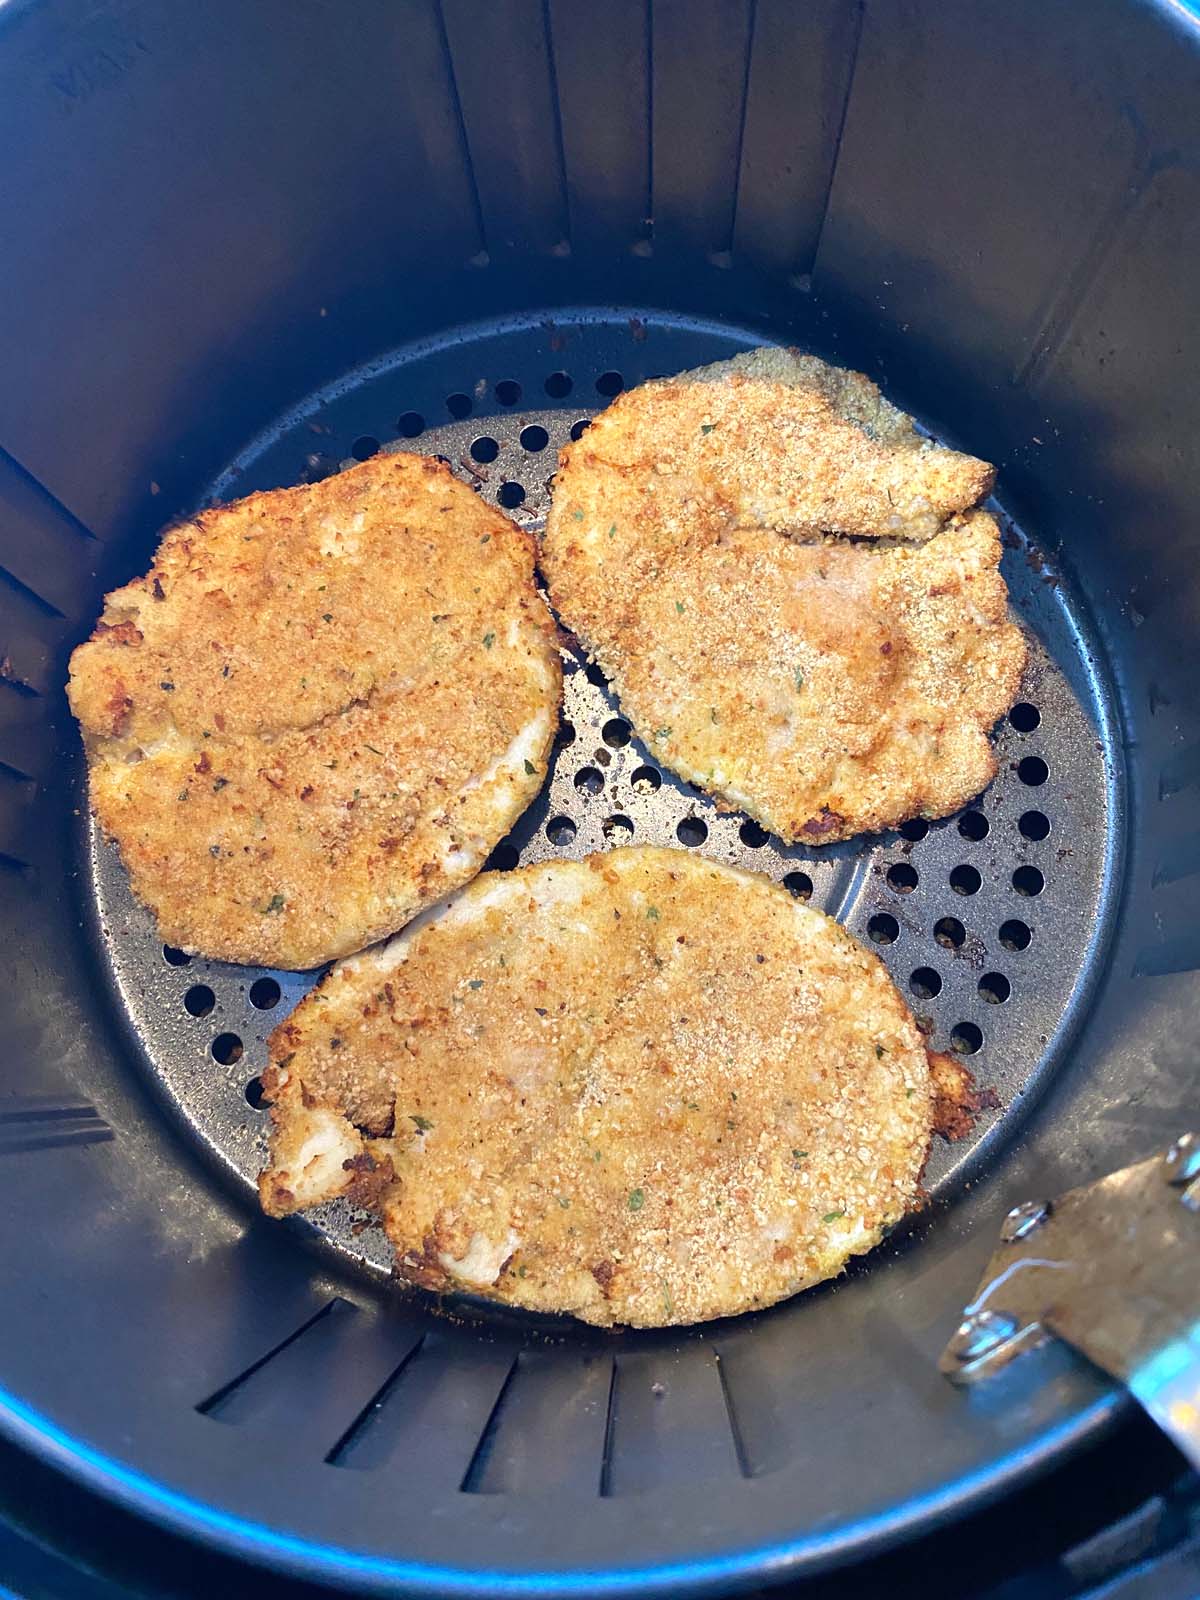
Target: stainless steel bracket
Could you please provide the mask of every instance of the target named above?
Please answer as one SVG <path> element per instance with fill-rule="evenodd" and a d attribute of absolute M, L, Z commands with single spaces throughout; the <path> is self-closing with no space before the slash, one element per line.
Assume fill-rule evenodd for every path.
<path fill-rule="evenodd" d="M 1026 1202 L 1009 1213 L 979 1289 L 940 1358 L 939 1368 L 954 1384 L 967 1385 L 993 1375 L 1021 1354 L 1057 1336 L 1123 1383 L 1196 1468 L 1200 1468 L 1200 1133 L 1184 1134 L 1166 1151 L 1050 1201 Z"/>

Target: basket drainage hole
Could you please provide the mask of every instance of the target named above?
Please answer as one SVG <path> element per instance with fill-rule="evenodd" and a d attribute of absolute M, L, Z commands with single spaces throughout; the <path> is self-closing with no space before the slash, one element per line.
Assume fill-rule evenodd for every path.
<path fill-rule="evenodd" d="M 1029 927 L 1020 920 L 1013 919 L 1004 922 L 999 929 L 999 938 L 1002 945 L 1009 950 L 1022 951 L 1028 947 L 1032 938 L 1032 933 Z"/>
<path fill-rule="evenodd" d="M 981 1030 L 976 1024 L 969 1022 L 961 1022 L 954 1027 L 950 1036 L 953 1049 L 960 1054 L 970 1055 L 978 1052 L 983 1043 L 983 1035 Z"/>
<path fill-rule="evenodd" d="M 813 891 L 812 879 L 804 872 L 794 871 L 785 875 L 782 881 L 784 886 L 793 897 L 806 902 L 811 898 Z"/>
<path fill-rule="evenodd" d="M 494 461 L 499 453 L 499 444 L 494 438 L 485 435 L 475 439 L 470 446 L 470 454 L 473 460 L 479 463 L 484 464 Z"/>
<path fill-rule="evenodd" d="M 936 997 L 941 992 L 942 982 L 940 974 L 932 967 L 919 967 L 910 976 L 909 985 L 911 992 L 920 999 L 928 999 Z"/>
<path fill-rule="evenodd" d="M 380 448 L 380 441 L 374 436 L 363 435 L 355 439 L 352 444 L 350 453 L 359 462 L 365 461 L 377 454 Z"/>
<path fill-rule="evenodd" d="M 189 988 L 184 995 L 184 1005 L 189 1014 L 197 1018 L 206 1016 L 213 1010 L 215 1003 L 215 993 L 208 985 L 198 984 Z"/>
<path fill-rule="evenodd" d="M 907 840 L 913 842 L 918 842 L 926 837 L 929 831 L 929 822 L 923 818 L 913 818 L 901 825 L 899 829 L 900 834 Z"/>
<path fill-rule="evenodd" d="M 1045 885 L 1044 876 L 1038 868 L 1030 865 L 1023 865 L 1015 870 L 1012 877 L 1012 884 L 1017 893 L 1026 897 L 1034 897 L 1041 893 Z"/>
<path fill-rule="evenodd" d="M 179 948 L 168 945 L 163 945 L 162 950 L 164 960 L 173 967 L 183 967 L 189 965 L 192 959 L 190 955 Z"/>
<path fill-rule="evenodd" d="M 545 449 L 549 441 L 549 435 L 543 427 L 535 424 L 526 427 L 522 430 L 519 437 L 522 448 L 531 453 L 536 453 Z"/>
<path fill-rule="evenodd" d="M 598 768 L 586 765 L 575 774 L 574 782 L 576 789 L 583 793 L 594 796 L 600 793 L 604 785 L 604 776 Z"/>
<path fill-rule="evenodd" d="M 213 1040 L 210 1048 L 213 1057 L 220 1065 L 232 1065 L 240 1060 L 244 1052 L 243 1042 L 240 1037 L 232 1033 L 222 1033 Z"/>
<path fill-rule="evenodd" d="M 987 973 L 978 982 L 978 993 L 986 1003 L 996 1005 L 1005 1003 L 1011 995 L 1011 983 L 1002 973 Z"/>
<path fill-rule="evenodd" d="M 742 824 L 739 830 L 739 837 L 742 843 L 749 848 L 759 849 L 768 842 L 769 836 L 768 832 L 752 819 Z"/>
<path fill-rule="evenodd" d="M 608 681 L 601 667 L 595 662 L 588 662 L 585 667 L 585 678 L 594 688 L 607 689 Z"/>
<path fill-rule="evenodd" d="M 621 718 L 613 718 L 606 722 L 602 729 L 602 736 L 605 743 L 613 748 L 622 748 L 630 742 L 631 734 L 631 729 L 629 724 Z"/>
<path fill-rule="evenodd" d="M 889 914 L 875 914 L 869 921 L 867 930 L 869 936 L 874 942 L 885 945 L 893 943 L 899 935 L 899 925 L 896 919 Z"/>
<path fill-rule="evenodd" d="M 247 1101 L 254 1110 L 262 1110 L 266 1108 L 267 1102 L 260 1076 L 255 1076 L 246 1084 L 244 1092 Z"/>
<path fill-rule="evenodd" d="M 561 847 L 569 846 L 576 836 L 577 828 L 573 820 L 566 816 L 557 816 L 549 821 L 546 826 L 546 834 L 552 844 Z"/>
<path fill-rule="evenodd" d="M 638 793 L 649 793 L 656 792 L 661 788 L 662 778 L 660 772 L 655 768 L 648 766 L 641 766 L 634 771 L 630 780 L 632 789 Z"/>
<path fill-rule="evenodd" d="M 990 825 L 987 818 L 982 812 L 975 810 L 964 812 L 958 823 L 958 830 L 961 836 L 973 842 L 978 842 L 986 838 L 990 830 Z"/>
<path fill-rule="evenodd" d="M 544 382 L 544 391 L 550 398 L 561 399 L 569 395 L 573 387 L 573 379 L 565 372 L 559 371 L 549 375 Z"/>
<path fill-rule="evenodd" d="M 526 491 L 520 483 L 515 481 L 506 481 L 500 485 L 498 493 L 498 500 L 501 506 L 507 509 L 512 509 L 522 504 L 526 496 Z"/>
<path fill-rule="evenodd" d="M 576 731 L 574 725 L 569 721 L 564 720 L 560 725 L 555 737 L 555 742 L 558 747 L 565 748 L 573 744 L 576 738 Z"/>
<path fill-rule="evenodd" d="M 1028 786 L 1035 787 L 1043 785 L 1047 780 L 1049 774 L 1046 762 L 1039 757 L 1030 756 L 1024 758 L 1018 763 L 1017 770 L 1021 782 Z"/>
<path fill-rule="evenodd" d="M 618 372 L 611 370 L 603 373 L 597 378 L 595 386 L 598 393 L 603 396 L 611 398 L 620 393 L 624 387 L 624 377 Z"/>
<path fill-rule="evenodd" d="M 979 891 L 982 883 L 981 874 L 972 866 L 965 864 L 961 864 L 952 869 L 949 878 L 950 886 L 956 893 L 966 896 L 973 895 Z"/>
<path fill-rule="evenodd" d="M 1040 724 L 1041 718 L 1039 708 L 1029 703 L 1022 702 L 1015 705 L 1009 713 L 1009 722 L 1019 733 L 1028 733 L 1034 731 Z"/>
<path fill-rule="evenodd" d="M 494 848 L 486 863 L 487 870 L 508 871 L 514 869 L 519 863 L 519 852 L 515 846 L 507 842 L 501 842 Z"/>
<path fill-rule="evenodd" d="M 269 1010 L 279 1002 L 281 995 L 280 985 L 272 978 L 264 977 L 255 981 L 250 987 L 249 996 L 252 1005 L 258 1010 Z"/>
<path fill-rule="evenodd" d="M 1035 810 L 1026 811 L 1020 818 L 1018 825 L 1021 835 L 1032 841 L 1040 841 L 1045 839 L 1051 831 L 1051 825 L 1049 820 L 1042 812 Z"/>
<path fill-rule="evenodd" d="M 398 418 L 396 428 L 399 435 L 405 438 L 415 438 L 423 432 L 425 427 L 425 419 L 421 414 L 414 411 L 407 411 Z"/>
<path fill-rule="evenodd" d="M 606 818 L 602 824 L 602 833 L 605 839 L 619 846 L 628 843 L 634 836 L 634 825 L 631 819 L 625 815 L 617 814 Z"/>
<path fill-rule="evenodd" d="M 457 392 L 448 396 L 445 401 L 446 409 L 455 420 L 462 420 L 469 416 L 473 409 L 473 403 L 471 397 L 464 393 Z"/>
<path fill-rule="evenodd" d="M 507 406 L 514 406 L 519 402 L 522 396 L 521 385 L 514 380 L 502 380 L 495 385 L 494 392 L 496 400 L 501 404 Z"/>
<path fill-rule="evenodd" d="M 708 828 L 702 819 L 695 817 L 688 817 L 681 820 L 678 824 L 676 830 L 677 837 L 682 844 L 689 847 L 696 847 L 704 843 L 708 836 Z"/>
<path fill-rule="evenodd" d="M 919 876 L 915 868 L 907 862 L 901 862 L 892 865 L 888 870 L 886 877 L 889 887 L 898 893 L 909 894 L 918 886 Z"/>
<path fill-rule="evenodd" d="M 934 936 L 936 941 L 945 948 L 960 949 L 965 942 L 966 934 L 965 926 L 957 919 L 952 917 L 943 917 L 934 924 Z"/>
<path fill-rule="evenodd" d="M 571 440 L 577 442 L 582 436 L 584 432 L 590 424 L 590 418 L 581 418 L 574 423 L 570 430 L 570 436 Z"/>

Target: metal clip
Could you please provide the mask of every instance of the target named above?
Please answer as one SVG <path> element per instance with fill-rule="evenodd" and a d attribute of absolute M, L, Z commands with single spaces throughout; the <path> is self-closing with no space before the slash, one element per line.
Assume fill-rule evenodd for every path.
<path fill-rule="evenodd" d="M 969 1384 L 993 1375 L 1018 1356 L 1056 1335 L 1124 1384 L 1196 1467 L 1200 1467 L 1200 1136 L 1189 1133 L 1176 1140 L 1167 1151 L 1051 1201 L 1026 1202 L 1010 1211 L 978 1292 L 940 1358 L 939 1369 L 956 1384 Z"/>

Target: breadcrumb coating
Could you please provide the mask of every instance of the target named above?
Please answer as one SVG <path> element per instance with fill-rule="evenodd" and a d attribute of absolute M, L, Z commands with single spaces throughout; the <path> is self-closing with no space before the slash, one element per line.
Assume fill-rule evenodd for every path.
<path fill-rule="evenodd" d="M 425 906 L 471 878 L 544 781 L 561 699 L 561 671 L 554 624 L 535 587 L 531 539 L 429 457 L 383 454 L 315 485 L 263 493 L 203 513 L 166 533 L 148 574 L 109 595 L 95 633 L 72 655 L 68 693 L 90 760 L 90 801 L 105 833 L 117 841 L 136 896 L 154 911 L 163 939 L 194 954 L 300 970 L 346 954 L 395 931 Z"/>
<path fill-rule="evenodd" d="M 999 531 L 989 514 L 966 509 L 992 486 L 992 467 L 924 440 L 867 379 L 788 350 L 769 349 L 643 386 L 618 398 L 562 456 L 542 552 L 553 603 L 611 679 L 626 712 L 658 760 L 788 841 L 831 842 L 921 816 L 947 816 L 983 789 L 996 773 L 988 732 L 1016 699 L 1027 654 L 1023 636 L 1008 617 Z"/>
<path fill-rule="evenodd" d="M 641 847 L 483 876 L 385 945 L 339 964 L 274 1033 L 264 1087 L 274 1102 L 271 1160 L 259 1183 L 264 1209 L 279 1216 L 345 1193 L 379 1211 L 395 1250 L 399 1277 L 434 1290 L 464 1289 L 531 1310 L 567 1312 L 590 1323 L 650 1326 L 695 1322 L 771 1304 L 835 1274 L 916 1203 L 935 1114 L 929 1064 L 922 1037 L 882 963 L 833 921 L 766 879 L 678 851 Z"/>

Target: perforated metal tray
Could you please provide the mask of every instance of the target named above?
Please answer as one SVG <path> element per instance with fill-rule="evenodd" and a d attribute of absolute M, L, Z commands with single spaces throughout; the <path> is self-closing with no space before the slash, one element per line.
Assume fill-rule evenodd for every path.
<path fill-rule="evenodd" d="M 1030 641 L 1030 662 L 1019 702 L 996 733 L 1001 772 L 986 793 L 957 817 L 820 849 L 785 845 L 745 818 L 719 814 L 707 797 L 651 760 L 598 671 L 577 651 L 567 650 L 564 717 L 547 785 L 489 863 L 496 868 L 643 842 L 687 848 L 767 873 L 877 947 L 936 1048 L 959 1050 L 998 1102 L 964 1143 L 935 1145 L 926 1180 L 934 1196 L 949 1193 L 1016 1120 L 1052 1071 L 1081 1005 L 1112 885 L 1113 737 L 1081 621 L 1060 575 L 1031 539 L 996 507 L 1005 528 L 1004 568 L 1013 608 Z M 594 312 L 567 323 L 472 329 L 359 375 L 352 386 L 322 394 L 249 448 L 214 485 L 212 500 L 325 475 L 384 447 L 440 455 L 485 497 L 534 530 L 544 518 L 558 448 L 623 386 L 729 355 L 753 341 L 726 328 Z M 258 1083 L 270 1030 L 317 977 L 256 970 L 189 958 L 160 944 L 151 917 L 133 902 L 115 851 L 92 830 L 88 840 L 99 929 L 112 980 L 150 1077 L 184 1125 L 236 1183 L 249 1187 L 263 1162 L 266 1122 Z M 293 1226 L 373 1274 L 389 1270 L 391 1253 L 381 1233 L 338 1203 Z"/>

